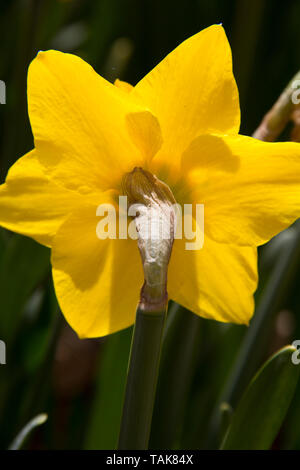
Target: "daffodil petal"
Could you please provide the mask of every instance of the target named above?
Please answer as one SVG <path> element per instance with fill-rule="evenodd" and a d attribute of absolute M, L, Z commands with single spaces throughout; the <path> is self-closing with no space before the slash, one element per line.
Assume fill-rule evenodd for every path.
<path fill-rule="evenodd" d="M 192 150 L 185 153 L 182 164 L 182 170 L 189 180 L 190 187 L 194 188 L 193 200 L 204 204 L 205 216 L 205 228 L 206 234 L 216 241 L 244 245 L 261 245 L 294 222 L 300 215 L 300 144 L 290 142 L 268 143 L 240 135 L 234 136 L 226 136 L 198 137 L 191 146 Z M 209 141 L 209 146 L 204 143 Z"/>
<path fill-rule="evenodd" d="M 132 101 L 129 94 L 124 92 L 98 75 L 91 66 L 77 56 L 56 51 L 39 52 L 30 65 L 28 75 L 28 100 L 29 114 L 36 147 L 38 151 L 41 164 L 45 166 L 50 177 L 58 181 L 67 188 L 87 194 L 108 189 L 115 186 L 124 172 L 131 171 L 134 166 L 143 166 L 143 157 L 129 135 L 126 120 L 127 114 L 143 112 L 150 115 L 149 111 Z"/>
<path fill-rule="evenodd" d="M 5 183 L 0 186 L 0 225 L 10 230 L 29 236 L 33 238 L 42 244 L 50 246 L 53 237 L 59 227 L 71 211 L 78 207 L 82 202 L 82 197 L 75 193 L 57 185 L 46 177 L 40 164 L 35 149 L 18 160 L 11 168 L 8 173 Z"/>
<path fill-rule="evenodd" d="M 123 81 L 119 79 L 116 79 L 114 83 L 114 85 L 123 90 L 124 92 L 129 93 L 133 90 L 133 86 L 127 82 Z"/>
<path fill-rule="evenodd" d="M 203 249 L 193 251 L 185 249 L 185 240 L 175 240 L 169 268 L 169 275 L 168 290 L 170 298 L 202 317 L 223 322 L 231 322 L 241 324 L 248 324 L 254 310 L 254 302 L 253 295 L 257 285 L 257 249 L 253 247 L 242 247 L 226 244 L 219 244 L 205 237 Z"/>
<path fill-rule="evenodd" d="M 163 153 L 166 159 L 172 160 L 183 152 L 189 144 L 191 140 L 201 133 L 215 132 L 238 133 L 240 122 L 239 100 L 238 92 L 232 70 L 232 64 L 231 49 L 222 26 L 213 25 L 188 39 L 181 44 L 136 85 L 130 94 L 145 103 L 158 119 L 161 125 L 164 142 Z"/>
<path fill-rule="evenodd" d="M 100 240 L 96 235 L 96 229 L 98 221 L 96 214 L 96 207 L 90 206 L 73 213 L 61 227 L 54 240 L 52 252 L 53 280 L 58 301 L 68 322 L 80 337 L 100 337 L 128 327 L 134 323 L 136 309 L 139 298 L 139 292 L 143 282 L 142 266 L 139 256 L 137 244 L 135 240 L 107 239 Z"/>

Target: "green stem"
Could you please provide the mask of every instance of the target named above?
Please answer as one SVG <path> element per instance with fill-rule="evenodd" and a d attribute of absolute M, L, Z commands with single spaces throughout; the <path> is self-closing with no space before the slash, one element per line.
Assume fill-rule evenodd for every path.
<path fill-rule="evenodd" d="M 118 450 L 144 450 L 148 448 L 151 425 L 155 396 L 158 374 L 162 340 L 166 314 L 166 309 L 159 312 L 149 312 L 138 308 L 137 311 L 129 362 L 127 380 L 119 440 Z"/>

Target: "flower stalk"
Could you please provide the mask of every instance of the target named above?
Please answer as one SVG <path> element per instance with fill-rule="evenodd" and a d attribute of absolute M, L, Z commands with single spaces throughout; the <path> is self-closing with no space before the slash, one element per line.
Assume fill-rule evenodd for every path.
<path fill-rule="evenodd" d="M 125 395 L 119 439 L 118 450 L 144 450 L 148 448 L 152 417 L 158 374 L 163 332 L 166 314 L 166 309 L 156 312 L 151 312 L 138 308 L 137 311 L 129 362 Z"/>
<path fill-rule="evenodd" d="M 144 283 L 141 290 L 139 304 L 137 310 L 130 355 L 125 395 L 118 448 L 122 450 L 142 450 L 148 448 L 158 375 L 161 350 L 166 314 L 168 297 L 167 292 L 167 272 L 174 239 L 176 220 L 174 209 L 174 198 L 168 186 L 163 183 L 150 173 L 140 168 L 135 168 L 132 172 L 125 176 L 123 183 L 123 189 L 129 200 L 129 214 L 134 216 L 137 235 L 138 245 L 144 272 Z"/>
<path fill-rule="evenodd" d="M 274 142 L 284 129 L 290 120 L 294 120 L 294 126 L 296 127 L 298 122 L 299 110 L 297 113 L 298 107 L 298 97 L 299 93 L 296 89 L 300 79 L 300 72 L 298 72 L 292 79 L 283 91 L 275 103 L 265 116 L 258 127 L 253 134 L 254 138 L 267 142 Z M 296 102 L 293 98 L 293 94 L 295 94 Z M 291 139 L 297 142 L 297 139 Z"/>

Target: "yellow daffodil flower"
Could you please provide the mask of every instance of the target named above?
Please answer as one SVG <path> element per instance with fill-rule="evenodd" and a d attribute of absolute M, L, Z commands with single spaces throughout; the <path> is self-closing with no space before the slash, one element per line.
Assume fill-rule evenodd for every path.
<path fill-rule="evenodd" d="M 168 281 L 169 297 L 202 317 L 223 321 L 247 324 L 253 313 L 253 296 L 257 283 L 257 246 L 264 243 L 300 216 L 300 146 L 296 143 L 266 143 L 239 134 L 240 116 L 238 92 L 232 70 L 231 50 L 222 26 L 213 25 L 183 42 L 134 87 L 119 81 L 113 85 L 102 78 L 85 62 L 76 56 L 55 51 L 40 52 L 30 65 L 28 76 L 28 106 L 35 148 L 12 166 L 5 182 L 0 188 L 0 224 L 10 230 L 24 234 L 51 248 L 54 285 L 60 306 L 67 320 L 80 337 L 96 337 L 108 334 L 133 324 L 140 289 L 143 283 L 143 272 L 136 241 L 129 238 L 99 240 L 96 235 L 96 209 L 101 202 L 116 205 L 117 198 L 122 192 L 122 177 L 137 167 L 154 174 L 170 188 L 178 204 L 203 203 L 205 210 L 205 236 L 203 249 L 196 251 L 185 250 L 185 240 L 175 240 L 169 266 Z"/>

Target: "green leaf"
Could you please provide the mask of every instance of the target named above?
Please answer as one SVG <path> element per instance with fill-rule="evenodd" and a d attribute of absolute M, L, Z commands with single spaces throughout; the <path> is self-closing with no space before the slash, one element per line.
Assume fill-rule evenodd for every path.
<path fill-rule="evenodd" d="M 252 380 L 240 401 L 232 418 L 231 423 L 223 442 L 221 449 L 232 450 L 265 450 L 270 448 L 276 436 L 285 417 L 296 387 L 299 376 L 300 367 L 292 363 L 292 356 L 296 349 L 292 346 L 287 346 L 276 353 L 265 363 Z"/>

